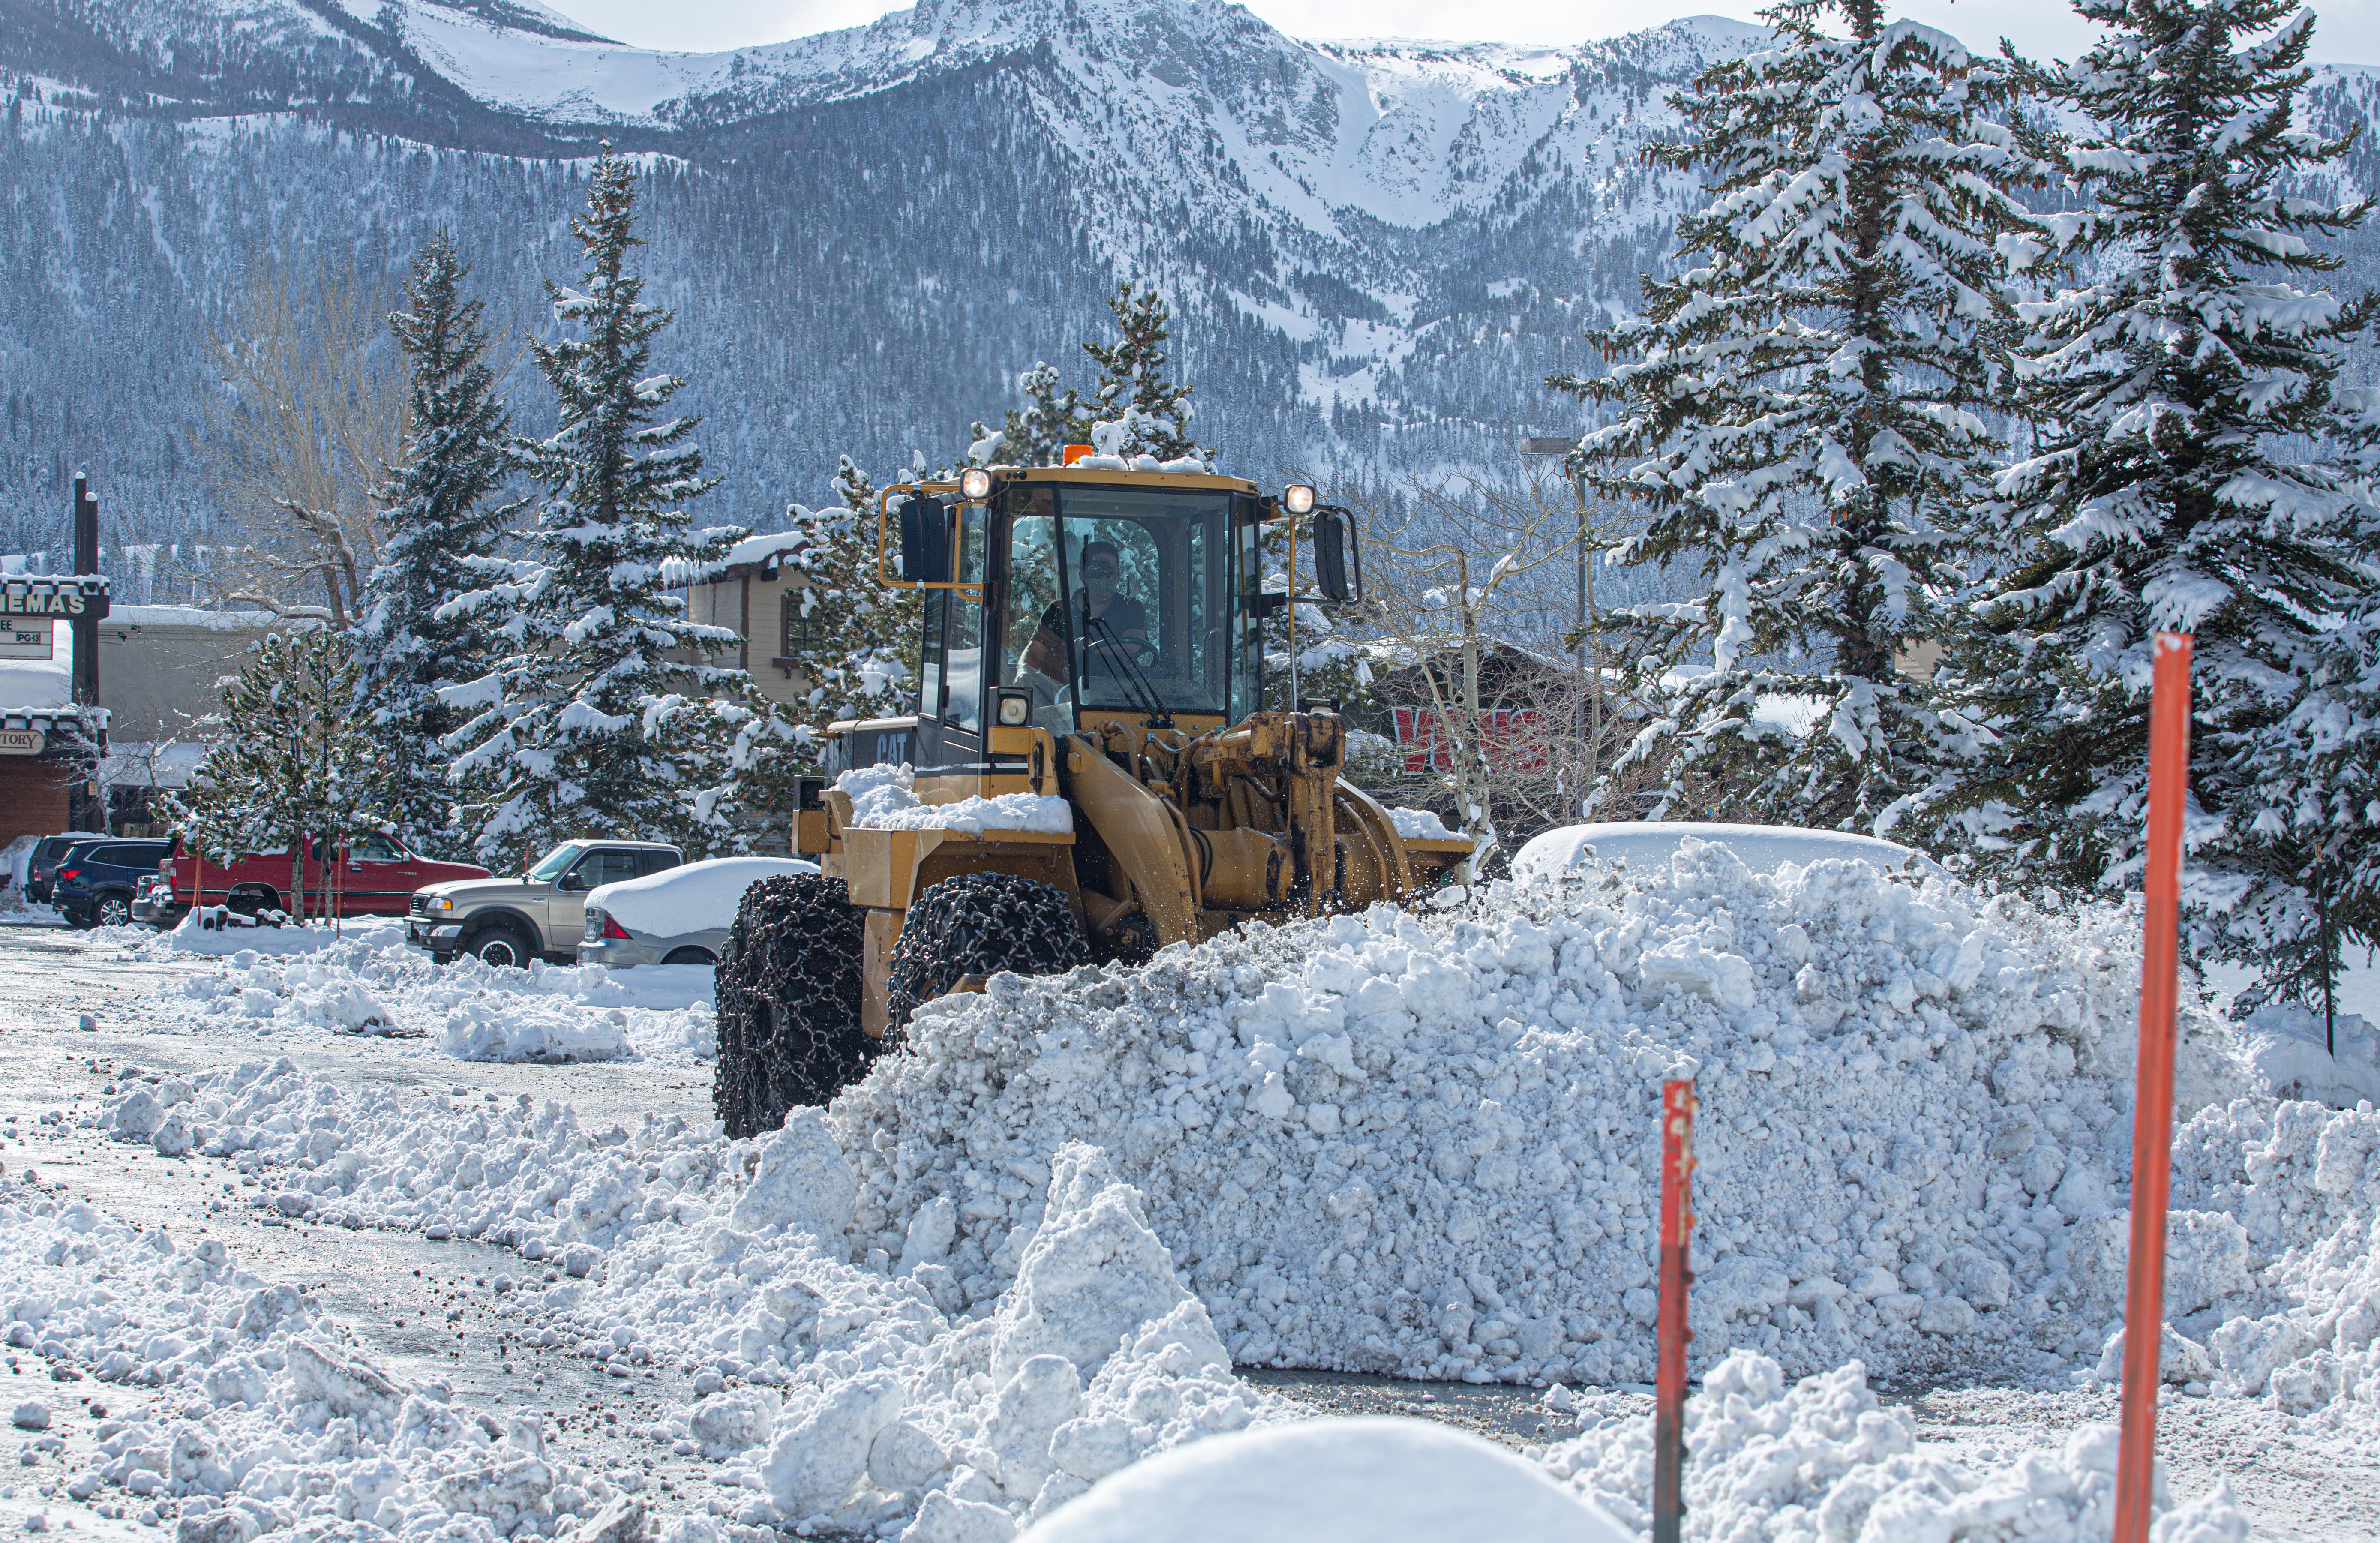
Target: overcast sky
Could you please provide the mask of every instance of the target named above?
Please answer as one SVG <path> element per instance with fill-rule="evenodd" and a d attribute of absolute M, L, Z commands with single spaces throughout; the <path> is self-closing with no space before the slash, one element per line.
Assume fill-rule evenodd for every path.
<path fill-rule="evenodd" d="M 1541 0 L 1474 0 L 1453 6 L 1441 0 L 1245 0 L 1249 9 L 1287 33 L 1306 38 L 1358 36 L 1572 43 L 1637 30 L 1679 16 L 1715 13 L 1753 19 L 1759 4 L 1715 4 L 1710 0 L 1577 0 L 1560 6 Z M 710 51 L 772 42 L 865 22 L 904 6 L 878 0 L 544 0 L 601 34 L 647 47 Z M 2070 56 L 2087 44 L 2087 30 L 2064 0 L 1888 0 L 1893 14 L 1912 16 L 1949 30 L 1973 46 L 1992 45 L 2003 34 L 2036 55 Z M 2332 0 L 2320 7 L 2313 56 L 2324 60 L 2380 64 L 2380 0 Z"/>

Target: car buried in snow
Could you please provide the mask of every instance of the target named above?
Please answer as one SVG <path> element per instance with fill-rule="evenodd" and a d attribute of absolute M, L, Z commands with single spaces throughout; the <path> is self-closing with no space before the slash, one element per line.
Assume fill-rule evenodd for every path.
<path fill-rule="evenodd" d="M 1724 846 L 1755 874 L 1772 875 L 1788 863 L 1803 868 L 1822 859 L 1861 860 L 1885 872 L 1918 880 L 1949 874 L 1922 852 L 1882 838 L 1839 831 L 1718 822 L 1663 820 L 1599 822 L 1561 827 L 1541 832 L 1525 843 L 1512 859 L 1511 874 L 1516 882 L 1545 882 L 1586 870 L 1595 865 L 1622 862 L 1635 868 L 1667 863 L 1687 839 Z"/>
<path fill-rule="evenodd" d="M 747 888 L 764 878 L 818 873 L 818 864 L 800 858 L 739 857 L 701 860 L 646 877 L 605 884 L 587 895 L 583 938 L 577 954 L 578 964 L 622 967 L 656 964 L 713 966 L 718 962 Z"/>

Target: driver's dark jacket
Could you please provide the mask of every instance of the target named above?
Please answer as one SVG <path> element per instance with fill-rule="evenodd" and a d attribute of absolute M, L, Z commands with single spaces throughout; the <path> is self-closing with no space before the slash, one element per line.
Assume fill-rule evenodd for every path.
<path fill-rule="evenodd" d="M 1131 597 L 1119 592 L 1095 620 L 1120 642 L 1130 640 L 1130 635 L 1138 631 L 1145 639 L 1151 630 L 1146 607 Z M 1079 660 L 1095 636 L 1088 624 L 1092 621 L 1087 591 L 1076 590 L 1075 600 L 1077 619 L 1083 624 L 1075 628 L 1071 645 Z M 1123 678 L 1125 673 L 1113 650 L 1102 648 L 1090 652 L 1084 665 L 1088 674 Z M 1054 602 L 1045 609 L 1039 626 L 1055 636 L 1064 636 L 1059 606 Z"/>

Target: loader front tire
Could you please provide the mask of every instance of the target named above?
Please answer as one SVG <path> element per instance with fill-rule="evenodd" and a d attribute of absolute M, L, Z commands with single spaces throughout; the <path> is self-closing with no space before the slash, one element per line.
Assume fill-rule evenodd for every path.
<path fill-rule="evenodd" d="M 895 1036 L 904 1031 L 917 1005 L 953 990 L 964 978 L 1009 972 L 1024 975 L 1055 975 L 1091 962 L 1084 931 L 1065 893 L 1053 886 L 1010 873 L 980 872 L 950 877 L 929 887 L 908 912 L 889 962 L 887 990 L 890 1024 Z"/>
<path fill-rule="evenodd" d="M 864 911 L 850 904 L 844 881 L 809 873 L 762 880 L 747 889 L 715 972 L 718 1045 L 713 1103 L 730 1138 L 778 1129 L 792 1106 L 824 1103 L 864 1074 L 874 1047 L 859 1027 Z"/>

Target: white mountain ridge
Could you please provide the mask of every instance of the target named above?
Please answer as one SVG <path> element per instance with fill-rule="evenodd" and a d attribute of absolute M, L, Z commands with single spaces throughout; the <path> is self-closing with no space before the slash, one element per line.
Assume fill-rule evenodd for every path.
<path fill-rule="evenodd" d="M 1339 211 L 1415 229 L 1486 206 L 1532 151 L 1553 146 L 1587 160 L 1610 135 L 1610 112 L 1590 117 L 1578 99 L 1579 76 L 1617 67 L 1669 79 L 1755 44 L 1763 30 L 1720 17 L 1698 17 L 1622 38 L 1562 47 L 1378 40 L 1305 42 L 1285 36 L 1239 6 L 1216 0 L 930 0 L 856 28 L 720 53 L 675 53 L 539 35 L 438 0 L 398 0 L 408 46 L 442 74 L 486 104 L 551 123 L 606 121 L 664 128 L 729 107 L 734 116 L 873 93 L 935 74 L 991 66 L 1042 48 L 1117 129 L 1136 141 L 1165 122 L 1214 133 L 1247 191 L 1333 235 Z M 339 0 L 360 21 L 379 16 L 382 0 Z"/>

